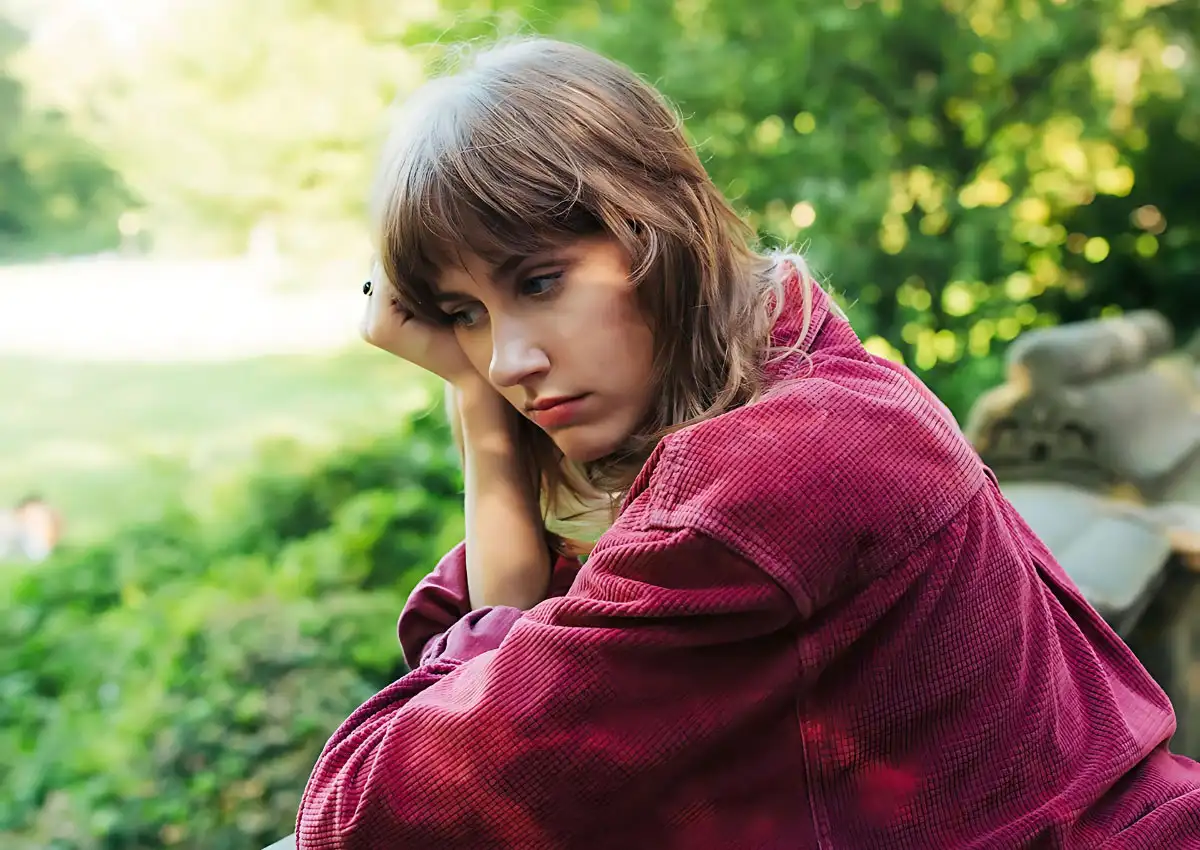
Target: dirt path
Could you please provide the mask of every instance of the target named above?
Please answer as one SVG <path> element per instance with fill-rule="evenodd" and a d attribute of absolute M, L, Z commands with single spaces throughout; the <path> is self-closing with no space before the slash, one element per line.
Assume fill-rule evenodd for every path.
<path fill-rule="evenodd" d="M 351 269 L 332 265 L 318 276 L 335 284 L 292 292 L 269 284 L 270 270 L 246 260 L 218 261 L 173 261 L 106 258 L 90 258 L 20 266 L 0 267 L 0 354 L 95 360 L 187 361 L 235 359 L 268 354 L 316 353 L 337 350 L 355 342 L 362 297 Z"/>

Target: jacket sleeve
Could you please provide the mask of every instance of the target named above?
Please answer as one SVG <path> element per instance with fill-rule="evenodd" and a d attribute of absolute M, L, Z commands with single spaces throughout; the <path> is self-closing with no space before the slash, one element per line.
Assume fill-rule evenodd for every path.
<path fill-rule="evenodd" d="M 684 785 L 700 764 L 712 762 L 763 709 L 771 683 L 782 688 L 780 670 L 795 671 L 790 640 L 761 640 L 781 633 L 798 615 L 788 596 L 749 561 L 695 531 L 614 533 L 594 553 L 566 596 L 548 600 L 516 620 L 499 647 L 462 660 L 445 653 L 392 684 L 355 711 L 328 742 L 311 775 L 298 815 L 297 837 L 300 850 L 570 846 L 619 820 L 623 801 L 663 798 Z"/>
<path fill-rule="evenodd" d="M 480 652 L 496 648 L 521 613 L 520 609 L 506 606 L 491 606 L 472 610 L 469 601 L 464 542 L 459 544 L 441 559 L 433 571 L 418 583 L 408 599 L 398 621 L 398 634 L 407 664 L 414 669 L 447 653 L 461 661 L 467 660 Z M 569 590 L 580 568 L 578 559 L 552 555 L 553 561 L 548 597 L 561 596 Z"/>

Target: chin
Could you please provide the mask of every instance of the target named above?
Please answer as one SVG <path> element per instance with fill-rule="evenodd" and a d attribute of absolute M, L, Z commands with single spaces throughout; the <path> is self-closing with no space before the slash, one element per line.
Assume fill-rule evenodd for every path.
<path fill-rule="evenodd" d="M 588 429 L 567 429 L 551 438 L 569 462 L 581 464 L 596 461 L 610 454 L 619 448 L 623 440 L 594 433 L 588 433 Z"/>

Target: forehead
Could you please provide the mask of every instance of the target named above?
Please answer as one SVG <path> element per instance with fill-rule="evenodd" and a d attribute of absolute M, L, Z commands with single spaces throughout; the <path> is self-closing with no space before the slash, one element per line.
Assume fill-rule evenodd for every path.
<path fill-rule="evenodd" d="M 440 246 L 437 273 L 433 281 L 435 291 L 445 290 L 453 281 L 456 289 L 469 282 L 477 286 L 494 286 L 510 281 L 512 277 L 543 263 L 557 262 L 580 263 L 596 257 L 604 249 L 603 240 L 593 237 L 561 237 L 555 240 L 548 239 L 542 244 L 527 251 L 507 250 L 480 250 L 468 244 Z"/>
<path fill-rule="evenodd" d="M 465 246 L 441 253 L 436 271 L 431 282 L 435 294 L 450 291 L 474 291 L 496 286 L 503 282 L 526 258 L 513 254 L 498 256 L 485 256 Z"/>
<path fill-rule="evenodd" d="M 516 280 L 526 275 L 572 270 L 585 273 L 591 283 L 619 284 L 622 290 L 630 285 L 630 258 L 623 246 L 607 233 L 561 239 L 530 253 L 482 253 L 464 246 L 446 254 L 430 281 L 432 297 L 437 301 L 441 295 L 464 294 L 478 297 L 498 289 L 509 290 Z"/>

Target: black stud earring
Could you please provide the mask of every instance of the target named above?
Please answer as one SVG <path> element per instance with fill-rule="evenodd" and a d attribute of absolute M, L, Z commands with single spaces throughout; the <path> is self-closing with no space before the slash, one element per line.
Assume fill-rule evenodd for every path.
<path fill-rule="evenodd" d="M 372 282 L 368 280 L 368 281 L 363 284 L 362 290 L 364 295 L 370 295 L 372 291 Z"/>

